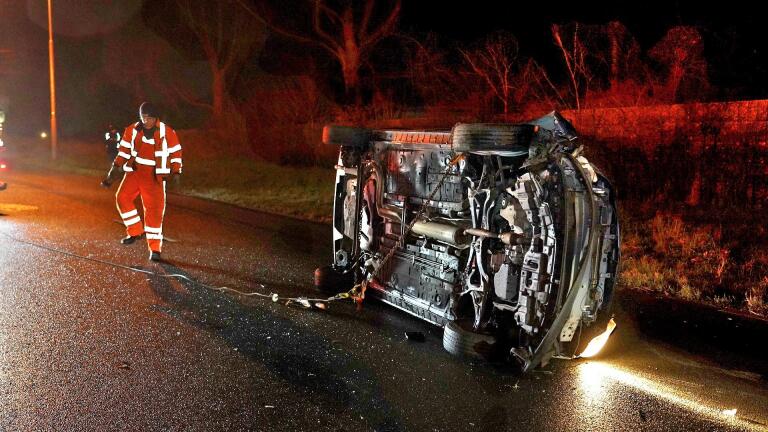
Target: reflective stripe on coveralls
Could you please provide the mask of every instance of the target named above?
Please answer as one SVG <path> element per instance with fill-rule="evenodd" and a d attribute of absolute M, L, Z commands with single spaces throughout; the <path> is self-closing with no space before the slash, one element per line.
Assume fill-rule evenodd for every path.
<path fill-rule="evenodd" d="M 122 215 L 130 213 L 130 224 L 124 219 L 127 227 L 126 231 L 129 236 L 136 236 L 146 233 L 148 247 L 152 251 L 161 252 L 162 246 L 162 223 L 164 218 L 166 198 L 165 181 L 158 181 L 155 175 L 153 167 L 140 165 L 136 171 L 126 174 L 118 189 L 116 196 L 118 210 Z M 142 226 L 134 201 L 140 194 L 144 208 L 144 226 Z"/>
<path fill-rule="evenodd" d="M 126 227 L 130 227 L 130 226 L 135 224 L 141 222 L 141 220 L 136 209 L 123 213 L 121 211 L 121 217 Z M 118 206 L 118 211 L 120 210 Z"/>
<path fill-rule="evenodd" d="M 130 155 L 123 152 L 119 152 L 118 156 L 126 159 L 126 163 L 123 166 L 123 172 L 134 172 L 133 168 L 129 164 L 131 156 L 135 156 L 135 152 L 133 148 L 133 144 L 135 141 L 137 135 L 137 131 L 134 124 L 132 132 L 132 136 L 130 142 L 122 141 L 121 144 L 122 147 L 124 142 L 128 145 L 123 146 L 125 147 L 130 150 Z"/>
<path fill-rule="evenodd" d="M 137 131 L 131 142 L 132 146 L 130 152 L 135 163 L 133 171 L 126 173 L 116 195 L 117 206 L 121 214 L 136 214 L 131 220 L 132 224 L 127 225 L 127 234 L 131 236 L 146 234 L 148 248 L 152 251 L 161 252 L 163 235 L 162 234 L 162 225 L 165 209 L 165 181 L 156 176 L 161 173 L 160 167 L 156 167 L 157 163 L 155 156 L 156 139 L 143 137 L 143 131 Z M 142 225 L 135 206 L 135 199 L 140 196 L 144 207 L 144 224 Z M 164 133 L 166 128 L 162 128 Z"/>
<path fill-rule="evenodd" d="M 144 131 L 138 122 L 127 127 L 124 136 L 131 136 L 130 140 L 125 140 L 120 143 L 120 153 L 118 163 L 122 163 L 126 172 L 116 195 L 117 207 L 121 215 L 136 212 L 126 223 L 128 236 L 136 236 L 146 233 L 148 247 L 152 251 L 161 252 L 163 238 L 162 225 L 165 211 L 166 195 L 164 177 L 174 172 L 180 173 L 182 164 L 182 149 L 175 131 L 162 122 L 158 122 L 155 135 L 151 137 L 144 137 Z M 133 202 L 140 194 L 144 208 L 144 227 Z"/>
<path fill-rule="evenodd" d="M 161 252 L 163 239 L 162 228 L 162 223 L 164 218 L 166 202 L 166 192 L 165 190 L 166 182 L 162 181 L 162 193 L 162 210 L 159 211 L 159 218 L 155 211 L 150 215 L 148 215 L 145 222 L 145 229 L 148 246 L 151 251 Z"/>
<path fill-rule="evenodd" d="M 146 159 L 136 156 L 135 159 L 137 163 L 148 166 L 155 166 L 155 161 L 153 160 Z"/>
<path fill-rule="evenodd" d="M 147 239 L 163 240 L 162 232 L 162 228 L 156 228 L 145 225 L 144 229 L 146 233 Z"/>

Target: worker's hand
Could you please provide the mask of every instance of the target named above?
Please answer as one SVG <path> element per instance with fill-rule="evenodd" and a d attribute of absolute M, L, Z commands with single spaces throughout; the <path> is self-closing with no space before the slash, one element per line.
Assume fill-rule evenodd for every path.
<path fill-rule="evenodd" d="M 113 165 L 107 173 L 105 179 L 101 182 L 101 186 L 105 188 L 110 188 L 112 184 L 118 178 L 122 171 L 122 169 L 118 167 Z"/>
<path fill-rule="evenodd" d="M 101 181 L 100 186 L 104 188 L 110 188 L 112 183 L 111 179 L 114 168 L 114 165 L 107 173 L 104 179 Z"/>
<path fill-rule="evenodd" d="M 177 172 L 172 172 L 169 179 L 172 185 L 176 186 L 180 185 L 181 181 L 181 173 Z"/>

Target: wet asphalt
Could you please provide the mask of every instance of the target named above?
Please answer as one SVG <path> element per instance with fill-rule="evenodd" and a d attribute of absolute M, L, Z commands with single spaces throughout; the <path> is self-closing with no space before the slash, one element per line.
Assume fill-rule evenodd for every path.
<path fill-rule="evenodd" d="M 768 381 L 754 372 L 729 369 L 647 335 L 625 310 L 632 302 L 617 302 L 619 327 L 599 359 L 575 361 L 555 360 L 543 369 L 522 376 L 511 366 L 476 363 L 452 357 L 442 349 L 440 329 L 381 303 L 367 302 L 359 312 L 351 303 L 333 303 L 328 310 L 305 310 L 262 299 L 215 292 L 191 281 L 161 276 L 179 274 L 209 285 L 290 296 L 312 296 L 312 270 L 330 260 L 330 227 L 170 194 L 165 223 L 164 263 L 150 263 L 145 244 L 122 246 L 118 241 L 123 235 L 112 192 L 100 188 L 95 177 L 17 171 L 8 175 L 9 189 L 0 193 L 0 348 L 0 431 L 65 430 L 108 430 L 421 431 L 768 430 Z M 405 331 L 424 332 L 425 342 L 408 341 Z M 108 262 L 150 271 L 153 275 L 131 271 Z"/>

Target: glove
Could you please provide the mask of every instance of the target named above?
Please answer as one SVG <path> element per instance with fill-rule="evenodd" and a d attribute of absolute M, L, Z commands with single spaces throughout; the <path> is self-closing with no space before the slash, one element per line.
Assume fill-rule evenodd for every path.
<path fill-rule="evenodd" d="M 105 188 L 110 188 L 112 184 L 118 178 L 122 171 L 120 167 L 113 165 L 107 173 L 105 179 L 101 182 L 101 186 Z"/>
<path fill-rule="evenodd" d="M 179 172 L 172 172 L 169 179 L 172 185 L 177 186 L 180 184 L 181 180 L 181 173 Z"/>
<path fill-rule="evenodd" d="M 156 175 L 155 178 L 158 183 L 166 182 L 167 186 L 174 186 L 180 184 L 180 173 L 173 172 L 164 176 L 160 175 Z"/>

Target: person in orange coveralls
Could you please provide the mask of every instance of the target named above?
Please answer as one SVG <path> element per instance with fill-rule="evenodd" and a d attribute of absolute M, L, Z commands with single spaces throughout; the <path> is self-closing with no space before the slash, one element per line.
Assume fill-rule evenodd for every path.
<path fill-rule="evenodd" d="M 122 167 L 125 173 L 116 194 L 117 207 L 127 231 L 127 236 L 121 240 L 122 244 L 129 246 L 145 235 L 150 253 L 149 260 L 160 261 L 163 236 L 162 228 L 166 201 L 165 185 L 168 177 L 182 174 L 182 151 L 177 134 L 172 128 L 159 120 L 159 112 L 153 104 L 145 102 L 140 105 L 139 113 L 140 121 L 132 124 L 126 128 L 119 145 L 119 151 L 110 172 L 118 172 L 117 167 Z M 139 195 L 141 197 L 144 213 L 144 225 L 134 202 Z"/>

